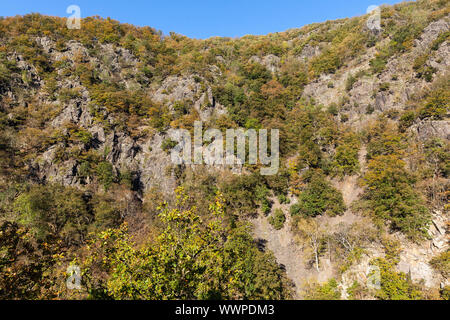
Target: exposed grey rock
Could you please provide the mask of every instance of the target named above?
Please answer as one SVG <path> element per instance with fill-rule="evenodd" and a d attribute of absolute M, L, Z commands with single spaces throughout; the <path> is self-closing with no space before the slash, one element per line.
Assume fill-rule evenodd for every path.
<path fill-rule="evenodd" d="M 256 56 L 252 56 L 249 60 L 249 62 L 256 63 L 260 64 L 267 68 L 270 72 L 275 73 L 279 71 L 280 65 L 280 58 L 272 54 L 268 54 L 270 55 L 265 56 L 261 59 L 260 57 Z"/>
<path fill-rule="evenodd" d="M 320 54 L 321 51 L 319 46 L 312 46 L 309 44 L 307 44 L 303 49 L 300 55 L 301 58 L 305 59 L 309 59 L 314 57 Z"/>
<path fill-rule="evenodd" d="M 425 120 L 413 125 L 410 129 L 411 131 L 416 133 L 419 139 L 423 140 L 423 141 L 431 138 L 436 137 L 440 138 L 444 140 L 450 140 L 450 125 L 449 121 L 444 121 L 446 120 L 439 121 Z"/>
<path fill-rule="evenodd" d="M 419 38 L 415 40 L 414 44 L 416 48 L 416 50 L 423 53 L 428 49 L 431 44 L 440 34 L 449 30 L 450 29 L 449 16 L 444 18 L 437 21 L 433 22 L 424 29 L 424 31 Z"/>
<path fill-rule="evenodd" d="M 166 101 L 172 103 L 176 101 L 186 100 L 197 101 L 199 98 L 199 93 L 201 90 L 201 84 L 198 82 L 196 82 L 193 76 L 183 77 L 171 76 L 166 78 L 156 92 L 152 96 L 153 100 L 159 102 L 164 102 Z"/>
<path fill-rule="evenodd" d="M 318 103 L 328 107 L 331 103 L 339 104 L 343 97 L 347 96 L 348 103 L 341 110 L 348 115 L 350 124 L 364 123 L 378 113 L 392 109 L 403 110 L 407 104 L 408 100 L 416 94 L 429 87 L 425 79 L 418 79 L 412 66 L 415 59 L 429 50 L 432 42 L 443 32 L 448 31 L 449 21 L 449 15 L 430 24 L 416 41 L 415 46 L 411 52 L 391 58 L 388 62 L 383 72 L 377 76 L 370 75 L 364 76 L 356 82 L 350 92 L 344 94 L 346 81 L 350 73 L 354 75 L 361 71 L 369 71 L 369 61 L 374 58 L 377 51 L 373 48 L 369 49 L 366 54 L 362 55 L 334 74 L 322 75 L 315 81 L 309 83 L 304 89 L 303 97 L 307 99 L 313 99 Z M 450 49 L 446 41 L 437 50 L 432 52 L 428 63 L 437 69 L 433 80 L 447 72 L 450 65 Z M 378 88 L 383 83 L 387 83 L 391 86 L 389 91 L 378 92 Z M 366 114 L 366 110 L 369 105 L 375 108 L 374 115 Z M 440 136 L 448 136 L 446 125 Z M 389 39 L 385 39 L 381 46 L 386 45 Z"/>
<path fill-rule="evenodd" d="M 272 54 L 269 54 L 262 59 L 262 63 L 270 72 L 274 73 L 278 72 L 280 63 L 280 58 Z"/>

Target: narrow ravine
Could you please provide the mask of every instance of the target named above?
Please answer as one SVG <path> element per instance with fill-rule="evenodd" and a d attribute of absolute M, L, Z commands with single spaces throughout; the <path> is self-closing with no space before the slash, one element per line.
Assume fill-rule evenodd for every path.
<path fill-rule="evenodd" d="M 286 214 L 287 221 L 281 230 L 275 230 L 264 215 L 260 214 L 257 218 L 252 221 L 254 228 L 254 233 L 255 239 L 260 240 L 265 244 L 265 248 L 273 252 L 278 263 L 284 266 L 288 277 L 290 279 L 295 283 L 295 292 L 294 299 L 302 299 L 301 289 L 304 281 L 309 270 L 306 270 L 301 248 L 295 243 L 294 237 L 291 231 L 291 218 L 289 214 Z"/>
<path fill-rule="evenodd" d="M 295 294 L 294 299 L 302 299 L 302 290 L 305 280 L 312 278 L 325 281 L 333 275 L 333 267 L 325 258 L 319 275 L 314 269 L 307 269 L 305 262 L 305 258 L 301 246 L 297 243 L 291 230 L 291 223 L 292 219 L 288 211 L 288 206 L 281 206 L 275 198 L 272 211 L 278 208 L 283 209 L 286 217 L 286 221 L 283 228 L 279 230 L 274 229 L 265 216 L 260 213 L 256 219 L 252 219 L 254 238 L 264 244 L 266 249 L 273 252 L 278 263 L 284 266 L 288 277 L 295 283 Z M 334 217 L 320 217 L 319 222 L 329 225 L 330 230 L 341 223 L 351 224 L 360 218 L 350 210 L 351 203 L 359 198 L 363 190 L 358 184 L 359 175 L 354 176 L 348 176 L 341 180 L 332 181 L 333 185 L 342 192 L 345 203 L 348 209 L 342 216 Z M 366 164 L 365 158 L 367 153 L 366 147 L 362 146 L 359 155 L 359 160 L 361 167 L 361 171 L 364 172 Z"/>

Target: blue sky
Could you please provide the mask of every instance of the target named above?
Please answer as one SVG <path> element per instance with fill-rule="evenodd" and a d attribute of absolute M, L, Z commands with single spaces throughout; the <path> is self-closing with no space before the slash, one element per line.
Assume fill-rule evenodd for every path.
<path fill-rule="evenodd" d="M 104 17 L 110 17 L 121 22 L 142 26 L 149 26 L 163 31 L 166 35 L 171 31 L 195 38 L 207 38 L 213 36 L 222 36 L 235 37 L 249 34 L 260 35 L 300 27 L 310 23 L 355 16 L 365 14 L 366 10 L 370 5 L 393 4 L 401 2 L 400 0 L 289 0 L 268 1 L 264 0 L 174 0 L 170 1 L 136 0 L 121 1 L 110 0 L 0 0 L 0 16 L 9 16 L 20 15 L 33 12 L 56 16 L 70 16 L 65 12 L 68 6 L 74 4 L 80 6 L 82 17 L 97 15 Z"/>

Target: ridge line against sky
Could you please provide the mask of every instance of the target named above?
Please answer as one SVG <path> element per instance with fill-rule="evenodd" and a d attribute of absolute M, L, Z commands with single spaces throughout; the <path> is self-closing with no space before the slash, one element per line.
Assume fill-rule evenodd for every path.
<path fill-rule="evenodd" d="M 118 1 L 96 0 L 62 0 L 22 0 L 18 1 L 10 0 L 3 0 L 0 9 L 0 16 L 9 16 L 22 15 L 30 13 L 40 13 L 46 15 L 65 17 L 71 16 L 65 10 L 71 5 L 79 5 L 82 17 L 94 16 L 109 17 L 122 23 L 127 23 L 139 26 L 149 26 L 168 34 L 172 31 L 193 38 L 205 39 L 216 36 L 227 37 L 241 37 L 245 35 L 263 35 L 300 27 L 313 23 L 364 15 L 370 5 L 395 4 L 403 1 L 397 0 L 320 0 L 313 1 L 299 0 L 281 0 L 277 1 L 259 0 L 239 0 L 217 1 L 207 0 L 185 1 L 176 0 L 169 2 L 165 1 L 141 0 Z"/>

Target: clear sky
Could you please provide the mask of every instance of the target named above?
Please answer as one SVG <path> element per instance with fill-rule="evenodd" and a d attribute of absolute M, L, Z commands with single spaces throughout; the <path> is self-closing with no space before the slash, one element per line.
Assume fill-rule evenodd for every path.
<path fill-rule="evenodd" d="M 291 28 L 297 28 L 311 23 L 366 14 L 366 10 L 370 5 L 391 4 L 402 2 L 398 0 L 265 0 L 174 0 L 170 1 L 140 0 L 8 0 L 0 0 L 0 16 L 8 16 L 21 15 L 33 12 L 55 16 L 70 16 L 65 12 L 68 6 L 73 4 L 80 6 L 82 17 L 97 15 L 104 17 L 110 17 L 121 22 L 133 24 L 139 26 L 150 26 L 167 34 L 171 31 L 195 38 L 207 38 L 213 36 L 222 36 L 235 37 L 250 34 L 258 35 L 284 31 Z"/>

